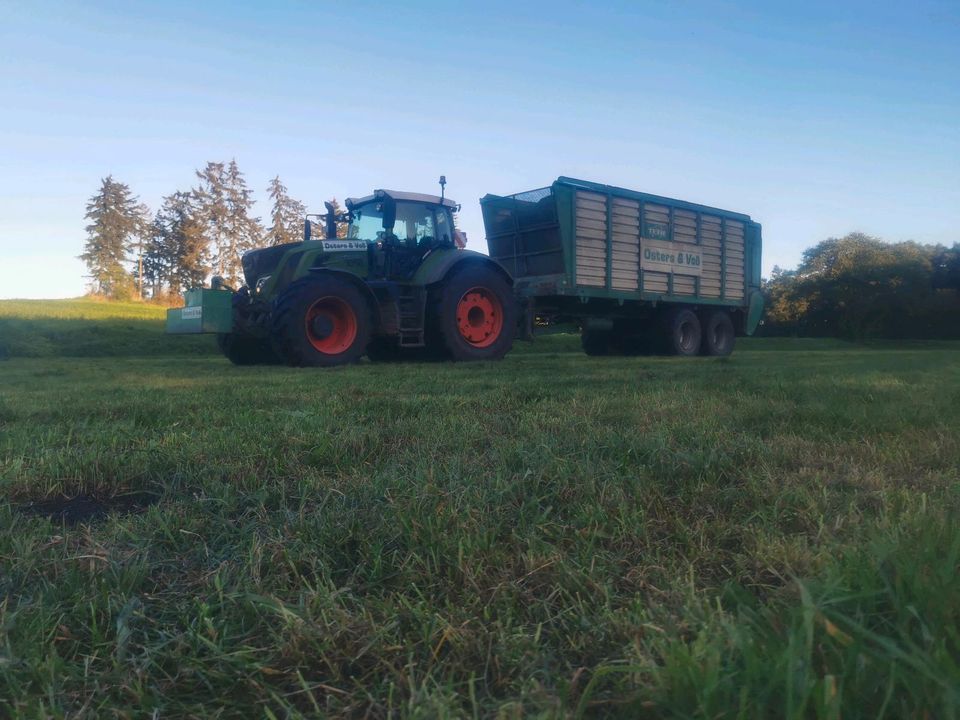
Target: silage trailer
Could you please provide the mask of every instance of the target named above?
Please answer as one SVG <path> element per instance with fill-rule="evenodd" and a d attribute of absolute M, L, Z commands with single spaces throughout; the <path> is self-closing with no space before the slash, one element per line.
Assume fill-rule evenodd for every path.
<path fill-rule="evenodd" d="M 589 355 L 664 352 L 680 355 L 726 355 L 732 352 L 735 334 L 753 334 L 764 310 L 760 288 L 762 228 L 748 216 L 693 203 L 561 176 L 551 186 L 506 196 L 488 195 L 480 200 L 490 256 L 510 273 L 527 336 L 538 319 L 550 322 L 572 321 L 580 326 L 583 348 Z"/>
<path fill-rule="evenodd" d="M 460 206 L 443 196 L 384 190 L 346 201 L 347 211 L 339 214 L 330 205 L 322 218 L 323 237 L 315 237 L 312 220 L 305 218 L 304 241 L 250 251 L 241 258 L 245 285 L 235 290 L 216 277 L 210 287 L 187 291 L 185 307 L 168 311 L 167 333 L 215 333 L 222 352 L 236 364 L 283 362 L 293 365 L 341 365 L 366 355 L 373 360 L 395 359 L 408 352 L 466 360 L 500 359 L 511 349 L 514 337 L 531 338 L 540 325 L 573 322 L 580 326 L 584 350 L 590 355 L 663 352 L 681 355 L 726 355 L 732 351 L 735 334 L 753 334 L 762 313 L 760 282 L 761 228 L 749 216 L 616 187 L 561 177 L 548 187 L 512 195 L 487 195 L 480 200 L 490 256 L 463 249 L 458 245 L 453 214 Z M 339 225 L 346 225 L 345 237 L 338 237 Z"/>

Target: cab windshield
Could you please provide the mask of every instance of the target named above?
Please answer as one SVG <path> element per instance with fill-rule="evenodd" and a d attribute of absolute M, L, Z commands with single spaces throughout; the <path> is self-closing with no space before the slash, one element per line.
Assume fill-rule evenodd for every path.
<path fill-rule="evenodd" d="M 429 247 L 441 242 L 450 242 L 449 222 L 446 210 L 421 203 L 397 201 L 396 218 L 392 235 L 400 244 L 409 247 Z M 380 203 L 372 202 L 354 210 L 348 233 L 348 239 L 374 241 L 386 239 L 387 235 L 383 227 L 383 214 Z"/>

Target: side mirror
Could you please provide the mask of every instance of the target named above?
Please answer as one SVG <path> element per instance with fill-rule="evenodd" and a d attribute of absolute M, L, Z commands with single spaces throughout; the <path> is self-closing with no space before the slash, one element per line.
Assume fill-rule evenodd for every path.
<path fill-rule="evenodd" d="M 382 226 L 386 231 L 392 231 L 396 222 L 396 203 L 391 199 L 385 199 L 381 205 L 383 217 Z"/>
<path fill-rule="evenodd" d="M 336 209 L 331 202 L 325 200 L 324 204 L 327 211 L 325 218 L 325 223 L 326 239 L 337 239 Z"/>
<path fill-rule="evenodd" d="M 304 241 L 310 241 L 312 233 L 312 224 L 309 219 L 305 219 L 304 222 L 304 234 L 303 232 Z"/>

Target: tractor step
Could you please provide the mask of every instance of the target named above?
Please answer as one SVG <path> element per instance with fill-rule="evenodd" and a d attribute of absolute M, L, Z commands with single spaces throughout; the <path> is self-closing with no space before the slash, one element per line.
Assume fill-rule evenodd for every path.
<path fill-rule="evenodd" d="M 425 343 L 424 322 L 426 299 L 426 289 L 418 286 L 400 286 L 398 290 L 397 305 L 398 331 L 398 343 L 400 347 L 410 348 L 423 347 Z"/>

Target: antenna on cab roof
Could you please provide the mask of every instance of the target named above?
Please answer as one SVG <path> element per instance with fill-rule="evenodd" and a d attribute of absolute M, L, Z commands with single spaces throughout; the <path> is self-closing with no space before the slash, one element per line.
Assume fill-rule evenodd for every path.
<path fill-rule="evenodd" d="M 443 203 L 445 190 L 446 180 L 445 176 L 441 175 L 439 179 L 439 183 L 441 187 L 441 206 Z"/>

